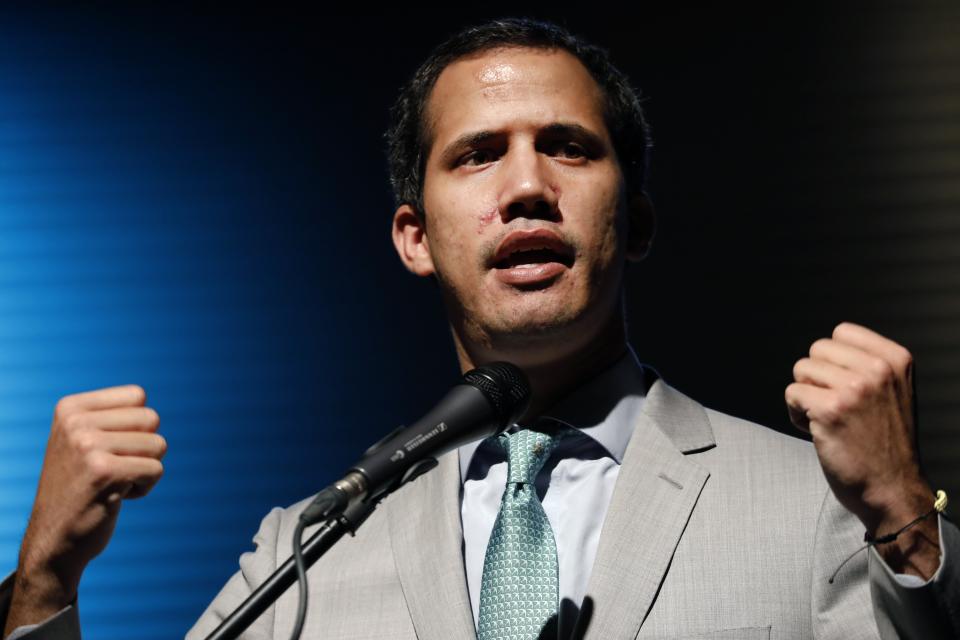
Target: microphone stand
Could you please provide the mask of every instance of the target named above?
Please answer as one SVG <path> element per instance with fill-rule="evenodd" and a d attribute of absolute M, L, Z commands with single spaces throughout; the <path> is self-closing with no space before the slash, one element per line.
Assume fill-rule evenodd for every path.
<path fill-rule="evenodd" d="M 359 499 L 345 508 L 342 514 L 330 517 L 303 545 L 303 558 L 307 569 L 311 566 L 348 532 L 353 535 L 374 510 L 382 499 L 414 479 L 438 465 L 436 458 L 425 458 L 408 469 L 396 482 L 380 495 L 365 501 Z M 292 555 L 261 585 L 208 635 L 205 640 L 234 640 L 245 630 L 297 580 L 296 564 Z"/>

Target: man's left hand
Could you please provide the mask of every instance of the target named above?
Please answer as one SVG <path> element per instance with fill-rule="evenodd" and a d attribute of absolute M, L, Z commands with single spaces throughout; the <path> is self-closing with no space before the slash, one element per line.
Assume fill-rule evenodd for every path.
<path fill-rule="evenodd" d="M 876 537 L 894 532 L 933 507 L 933 492 L 920 470 L 914 409 L 914 368 L 912 354 L 902 346 L 860 325 L 844 322 L 835 327 L 832 337 L 818 340 L 810 347 L 809 356 L 797 361 L 793 370 L 795 381 L 786 388 L 785 396 L 792 423 L 810 433 L 826 478 L 838 501 L 861 520 L 869 533 Z M 913 574 L 928 579 L 939 566 L 939 543 L 937 517 L 930 516 L 900 535 L 895 542 L 878 545 L 877 550 L 896 572 Z"/>

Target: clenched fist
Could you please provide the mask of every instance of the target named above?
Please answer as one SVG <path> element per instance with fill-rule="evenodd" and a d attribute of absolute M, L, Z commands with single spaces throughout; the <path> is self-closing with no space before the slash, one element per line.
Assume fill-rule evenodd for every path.
<path fill-rule="evenodd" d="M 933 493 L 920 470 L 914 409 L 914 369 L 912 356 L 906 348 L 860 325 L 844 322 L 836 327 L 831 338 L 820 339 L 811 346 L 808 356 L 797 361 L 793 370 L 795 381 L 786 388 L 785 395 L 792 423 L 810 433 L 826 478 L 838 501 L 861 520 L 868 532 L 875 536 L 891 533 L 933 508 Z M 878 546 L 877 550 L 895 570 L 928 578 L 939 566 L 939 538 L 935 518 L 929 518 L 902 535 L 896 542 Z"/>
<path fill-rule="evenodd" d="M 156 433 L 160 420 L 156 411 L 145 406 L 146 394 L 142 386 L 125 385 L 65 396 L 57 403 L 33 509 L 21 547 L 15 587 L 4 636 L 20 625 L 40 622 L 70 603 L 75 597 L 82 572 L 88 563 L 103 550 L 112 535 L 122 500 L 145 496 L 164 473 L 161 461 L 167 447 L 165 439 Z"/>

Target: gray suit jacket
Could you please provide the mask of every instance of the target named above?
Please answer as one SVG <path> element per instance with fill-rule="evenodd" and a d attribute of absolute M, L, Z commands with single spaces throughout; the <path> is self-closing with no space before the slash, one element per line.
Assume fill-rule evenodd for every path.
<path fill-rule="evenodd" d="M 874 550 L 859 553 L 829 585 L 828 578 L 846 556 L 862 545 L 863 530 L 858 520 L 837 503 L 827 485 L 811 444 L 706 408 L 666 384 L 650 368 L 644 370 L 653 382 L 625 455 L 606 519 L 575 636 L 593 640 L 674 638 L 699 639 L 898 638 L 960 638 L 960 530 L 942 520 L 943 561 L 934 581 L 912 590 L 899 585 Z M 345 537 L 309 571 L 310 607 L 303 638 L 441 640 L 476 638 L 463 565 L 459 499 L 460 482 L 457 450 L 440 457 L 439 466 L 387 499 L 353 537 Z M 298 515 L 310 498 L 284 509 L 274 508 L 263 520 L 254 540 L 257 550 L 240 556 L 240 567 L 187 634 L 187 640 L 201 640 L 291 553 L 291 539 Z M 287 639 L 295 619 L 297 588 L 293 587 L 242 636 L 248 640 Z"/>

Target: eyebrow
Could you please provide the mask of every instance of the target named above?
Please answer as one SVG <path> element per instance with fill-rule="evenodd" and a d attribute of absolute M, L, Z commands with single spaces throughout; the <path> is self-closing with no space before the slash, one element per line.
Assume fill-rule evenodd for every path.
<path fill-rule="evenodd" d="M 601 137 L 592 131 L 577 123 L 557 122 L 545 126 L 536 133 L 538 137 L 544 135 L 551 137 L 570 137 L 585 143 L 594 149 L 599 150 L 604 148 L 604 143 Z M 439 157 L 440 161 L 443 165 L 450 165 L 462 151 L 487 142 L 492 139 L 502 136 L 502 133 L 492 130 L 481 130 L 467 133 L 460 136 L 444 148 Z"/>

